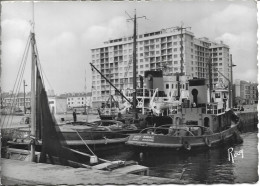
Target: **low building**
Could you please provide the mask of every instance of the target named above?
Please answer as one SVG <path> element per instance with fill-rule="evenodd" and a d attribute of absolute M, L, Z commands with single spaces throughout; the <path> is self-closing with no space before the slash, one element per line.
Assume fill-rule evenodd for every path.
<path fill-rule="evenodd" d="M 25 97 L 19 94 L 18 97 L 10 96 L 6 97 L 2 99 L 2 107 L 7 109 L 14 108 L 17 110 L 22 110 L 24 113 L 25 109 L 26 109 L 26 110 L 30 108 L 30 95 L 26 95 Z"/>
<path fill-rule="evenodd" d="M 66 97 L 56 96 L 51 96 L 53 97 L 48 97 L 50 109 L 52 113 L 57 114 L 63 114 L 67 112 L 67 99 Z"/>
<path fill-rule="evenodd" d="M 90 92 L 89 93 L 85 94 L 87 93 L 76 93 L 69 95 L 68 95 L 67 99 L 67 103 L 68 109 L 79 108 L 92 107 L 92 98 L 91 100 L 92 94 Z"/>
<path fill-rule="evenodd" d="M 254 104 L 258 102 L 258 91 L 257 87 L 258 85 L 257 83 L 240 80 L 235 80 L 235 85 L 234 83 L 235 89 L 234 87 L 235 94 L 234 92 L 235 100 L 235 106 L 242 105 Z"/>

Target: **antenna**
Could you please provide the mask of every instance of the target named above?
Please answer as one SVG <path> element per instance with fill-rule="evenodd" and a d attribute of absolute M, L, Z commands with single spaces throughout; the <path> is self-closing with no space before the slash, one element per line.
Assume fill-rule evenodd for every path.
<path fill-rule="evenodd" d="M 29 20 L 29 24 L 31 25 L 31 32 L 34 33 L 34 27 L 35 25 L 34 16 L 35 18 L 34 13 L 34 1 L 32 1 L 32 20 Z"/>

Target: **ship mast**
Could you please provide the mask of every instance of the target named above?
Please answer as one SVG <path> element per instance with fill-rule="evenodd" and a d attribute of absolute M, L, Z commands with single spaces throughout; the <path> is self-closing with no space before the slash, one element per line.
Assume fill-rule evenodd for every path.
<path fill-rule="evenodd" d="M 84 114 L 87 114 L 87 92 L 86 79 L 86 68 L 85 70 L 85 86 L 84 84 L 85 94 L 84 92 L 85 96 L 85 103 Z"/>
<path fill-rule="evenodd" d="M 209 100 L 210 98 L 209 103 L 213 102 L 212 101 L 212 93 L 213 89 L 212 80 L 212 63 L 211 54 L 209 51 L 209 56 L 210 54 L 209 59 L 209 65 L 208 63 L 209 71 Z"/>
<path fill-rule="evenodd" d="M 237 66 L 233 64 L 232 59 L 232 54 L 230 54 L 230 63 L 231 63 L 229 67 L 230 67 L 231 75 L 230 86 L 228 87 L 230 87 L 229 91 L 231 92 L 229 94 L 230 98 L 229 96 L 230 104 L 230 108 L 233 108 L 233 67 Z"/>
<path fill-rule="evenodd" d="M 36 128 L 36 89 L 36 59 L 35 46 L 35 42 L 34 23 L 34 2 L 32 2 L 32 19 L 33 17 L 32 23 L 31 38 L 30 37 L 31 43 L 32 56 L 31 67 L 31 136 L 32 140 L 31 145 L 31 159 L 30 159 L 33 163 L 35 160 L 35 146 Z"/>
<path fill-rule="evenodd" d="M 136 103 L 136 95 L 137 97 L 136 92 L 136 13 L 135 11 L 134 20 L 134 28 L 133 43 L 133 104 L 134 118 L 137 119 Z"/>
<path fill-rule="evenodd" d="M 184 74 L 184 67 L 183 52 L 184 54 L 183 48 L 184 50 L 183 43 L 183 30 L 186 31 L 186 29 L 189 29 L 187 28 L 191 29 L 191 27 L 183 27 L 183 22 L 180 27 L 177 27 L 177 30 L 181 32 L 180 36 L 181 40 L 181 49 L 180 47 L 181 54 L 180 69 L 180 73 L 177 73 L 177 79 L 176 77 L 178 85 L 177 87 L 178 89 L 178 94 L 177 96 L 179 100 L 180 98 L 180 90 L 181 88 L 180 85 L 181 87 L 180 83 L 181 79 L 180 81 L 180 76 L 183 76 Z"/>
<path fill-rule="evenodd" d="M 136 87 L 136 83 L 137 85 L 136 78 L 136 52 L 137 40 L 136 42 L 137 36 L 137 19 L 140 18 L 147 18 L 144 16 L 140 17 L 136 17 L 136 9 L 135 12 L 134 18 L 132 18 L 128 15 L 131 18 L 129 19 L 127 20 L 132 20 L 134 23 L 133 40 L 133 105 L 134 119 L 138 119 L 138 117 L 136 107 L 136 99 L 137 97 L 136 90 L 137 92 Z"/>

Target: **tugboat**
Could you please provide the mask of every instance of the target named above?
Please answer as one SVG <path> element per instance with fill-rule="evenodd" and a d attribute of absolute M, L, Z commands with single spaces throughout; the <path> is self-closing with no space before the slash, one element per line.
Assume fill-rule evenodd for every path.
<path fill-rule="evenodd" d="M 190 150 L 203 147 L 207 148 L 220 145 L 222 143 L 234 139 L 241 142 L 242 140 L 238 132 L 239 118 L 229 107 L 228 100 L 228 90 L 222 88 L 217 88 L 211 92 L 208 88 L 205 79 L 191 79 L 189 82 L 189 99 L 182 99 L 180 104 L 172 108 L 169 115 L 172 119 L 172 123 L 155 127 L 151 127 L 144 129 L 139 133 L 135 134 L 131 134 L 126 144 L 132 146 L 140 148 L 157 148 L 174 149 L 178 150 L 181 149 Z"/>

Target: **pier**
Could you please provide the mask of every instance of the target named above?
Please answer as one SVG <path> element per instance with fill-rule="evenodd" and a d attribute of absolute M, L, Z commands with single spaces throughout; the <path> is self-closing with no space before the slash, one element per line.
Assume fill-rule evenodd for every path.
<path fill-rule="evenodd" d="M 73 168 L 65 166 L 47 164 L 27 162 L 14 160 L 5 159 L 1 159 L 2 167 L 2 185 L 13 185 L 17 184 L 22 185 L 22 184 L 27 185 L 55 185 L 66 184 L 64 185 L 97 184 L 101 185 L 108 184 L 124 185 L 133 184 L 183 184 L 186 183 L 180 180 L 155 177 L 134 175 L 135 174 L 124 174 L 116 172 L 116 173 L 91 169 L 83 168 Z"/>

